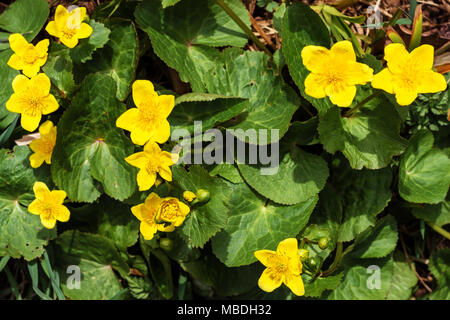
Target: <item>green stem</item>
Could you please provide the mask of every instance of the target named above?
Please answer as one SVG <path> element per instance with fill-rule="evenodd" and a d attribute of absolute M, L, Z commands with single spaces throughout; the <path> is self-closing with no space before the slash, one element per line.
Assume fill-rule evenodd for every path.
<path fill-rule="evenodd" d="M 322 273 L 322 276 L 326 276 L 325 277 L 331 274 L 336 270 L 339 265 L 342 258 L 343 248 L 343 244 L 340 240 L 338 243 L 337 241 L 337 245 L 335 258 L 329 269 L 328 269 Z"/>
<path fill-rule="evenodd" d="M 431 222 L 427 222 L 428 225 L 435 231 L 447 239 L 450 240 L 450 232 L 447 231 L 442 228 Z"/>
<path fill-rule="evenodd" d="M 245 24 L 233 10 L 222 0 L 216 0 L 217 2 L 222 8 L 238 25 L 255 44 L 259 48 L 264 51 L 264 52 L 270 56 L 272 56 L 272 54 L 266 47 L 253 33 Z"/>
<path fill-rule="evenodd" d="M 359 103 L 354 107 L 347 111 L 344 116 L 347 117 L 352 117 L 356 114 L 359 109 L 375 97 L 382 93 L 380 92 L 382 91 L 376 91 Z"/>

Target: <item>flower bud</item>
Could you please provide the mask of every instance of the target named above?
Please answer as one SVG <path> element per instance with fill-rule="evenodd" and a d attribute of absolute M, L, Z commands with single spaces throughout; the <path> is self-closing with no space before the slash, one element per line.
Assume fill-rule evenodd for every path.
<path fill-rule="evenodd" d="M 319 240 L 318 242 L 319 248 L 323 250 L 327 248 L 329 243 L 329 239 L 325 237 L 320 239 Z"/>
<path fill-rule="evenodd" d="M 167 238 L 161 238 L 160 241 L 160 246 L 163 250 L 168 251 L 169 251 L 173 249 L 173 241 L 171 239 Z"/>
<path fill-rule="evenodd" d="M 185 191 L 184 190 L 183 197 L 186 201 L 191 202 L 197 197 L 193 192 L 189 191 Z"/>
<path fill-rule="evenodd" d="M 208 202 L 210 198 L 210 192 L 207 190 L 203 189 L 199 189 L 196 195 L 199 202 Z"/>
<path fill-rule="evenodd" d="M 307 259 L 308 259 L 309 255 L 309 251 L 306 249 L 299 249 L 300 260 L 303 262 L 304 261 Z"/>

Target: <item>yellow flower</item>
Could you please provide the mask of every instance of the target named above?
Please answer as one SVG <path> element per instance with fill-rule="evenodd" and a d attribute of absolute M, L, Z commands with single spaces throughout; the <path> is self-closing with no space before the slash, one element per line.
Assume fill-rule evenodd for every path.
<path fill-rule="evenodd" d="M 139 187 L 139 191 L 144 191 L 149 189 L 154 185 L 157 178 L 157 172 L 164 179 L 168 181 L 172 181 L 172 174 L 169 167 L 175 163 L 172 158 L 172 154 L 166 151 L 161 150 L 157 143 L 153 142 L 148 142 L 144 147 L 143 152 L 136 153 L 130 156 L 125 159 L 129 164 L 140 169 L 137 176 L 137 182 Z"/>
<path fill-rule="evenodd" d="M 93 30 L 91 26 L 83 22 L 87 16 L 85 7 L 79 7 L 69 12 L 64 6 L 58 4 L 55 14 L 55 20 L 48 23 L 46 30 L 49 34 L 58 38 L 65 45 L 70 48 L 74 48 L 78 43 L 79 39 L 88 38 L 92 34 Z"/>
<path fill-rule="evenodd" d="M 48 164 L 51 164 L 51 158 L 52 154 L 56 141 L 57 129 L 51 121 L 46 121 L 39 127 L 40 138 L 32 141 L 30 144 L 30 149 L 35 152 L 35 153 L 30 156 L 30 163 L 33 168 L 37 168 L 41 166 L 44 161 Z"/>
<path fill-rule="evenodd" d="M 150 240 L 153 238 L 157 231 L 171 232 L 175 230 L 174 226 L 170 225 L 166 227 L 164 224 L 160 224 L 155 222 L 156 215 L 160 207 L 162 200 L 156 193 L 151 193 L 146 199 L 144 203 L 138 205 L 131 208 L 133 214 L 141 222 L 140 227 L 140 231 L 143 236 L 145 240 Z"/>
<path fill-rule="evenodd" d="M 447 86 L 444 76 L 432 70 L 434 57 L 434 50 L 433 46 L 425 44 L 418 47 L 409 54 L 403 44 L 395 43 L 385 46 L 385 56 L 384 58 L 387 62 L 387 67 L 373 77 L 372 87 L 383 90 L 389 93 L 394 94 L 399 105 L 409 105 L 414 101 L 419 93 L 433 93 L 445 90 Z"/>
<path fill-rule="evenodd" d="M 21 120 L 21 124 L 24 129 L 31 132 L 38 128 L 42 115 L 46 115 L 56 111 L 59 107 L 58 103 L 55 98 L 50 92 L 51 83 L 49 78 L 45 74 L 41 73 L 30 79 L 22 75 L 19 75 L 13 80 L 12 85 L 14 92 L 10 98 L 6 103 L 6 107 L 9 111 L 22 114 Z"/>
<path fill-rule="evenodd" d="M 188 214 L 189 214 L 190 210 L 189 206 L 180 201 L 176 198 L 171 197 L 167 197 L 163 199 L 157 212 L 156 221 L 163 221 L 169 223 L 175 227 L 181 226 L 185 219 Z"/>
<path fill-rule="evenodd" d="M 138 145 L 143 145 L 149 140 L 164 144 L 170 138 L 170 126 L 167 118 L 171 112 L 174 106 L 174 96 L 170 95 L 162 95 L 158 96 L 154 89 L 153 84 L 147 80 L 136 80 L 132 87 L 133 100 L 137 108 L 132 108 L 128 110 L 119 117 L 116 122 L 117 127 L 124 129 L 131 132 L 131 138 L 133 142 Z"/>
<path fill-rule="evenodd" d="M 24 74 L 28 77 L 32 77 L 36 76 L 39 72 L 41 67 L 47 62 L 49 41 L 50 40 L 46 39 L 41 41 L 35 46 L 27 41 L 21 34 L 16 33 L 9 36 L 9 40 L 10 46 L 14 53 L 10 58 L 7 64 L 12 68 L 18 70 L 22 70 Z"/>
<path fill-rule="evenodd" d="M 184 191 L 183 193 L 183 197 L 186 201 L 191 202 L 196 198 L 196 196 L 193 192 L 189 191 Z"/>
<path fill-rule="evenodd" d="M 267 292 L 271 292 L 277 288 L 283 283 L 289 287 L 292 291 L 292 292 L 298 296 L 304 295 L 304 285 L 300 275 L 302 272 L 302 266 L 298 249 L 297 239 L 293 238 L 288 238 L 279 243 L 276 252 L 269 250 L 261 250 L 254 252 L 255 256 L 266 268 L 259 279 L 258 284 L 261 289 Z"/>
<path fill-rule="evenodd" d="M 35 182 L 33 188 L 35 195 L 36 199 L 29 205 L 28 210 L 31 214 L 39 215 L 42 223 L 45 228 L 52 229 L 55 225 L 57 220 L 63 222 L 67 222 L 70 217 L 70 212 L 67 207 L 63 205 L 64 200 L 66 197 L 66 192 L 61 190 L 56 190 L 50 191 L 44 182 Z"/>
<path fill-rule="evenodd" d="M 364 64 L 356 62 L 356 57 L 351 42 L 347 40 L 344 41 L 340 41 L 334 44 L 331 49 L 319 46 L 308 46 L 304 47 L 301 53 L 303 63 L 307 69 L 312 72 L 305 78 L 305 93 L 310 96 L 316 98 L 323 98 L 328 96 L 333 104 L 342 107 L 346 107 L 350 106 L 356 93 L 356 84 L 363 85 L 372 80 L 373 74 L 373 69 Z"/>

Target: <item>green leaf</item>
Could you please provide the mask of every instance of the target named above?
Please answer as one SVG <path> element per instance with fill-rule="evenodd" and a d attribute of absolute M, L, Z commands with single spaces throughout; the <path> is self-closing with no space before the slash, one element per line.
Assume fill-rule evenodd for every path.
<path fill-rule="evenodd" d="M 33 170 L 29 163 L 29 157 L 31 153 L 28 147 L 14 147 L 14 152 L 4 149 L 0 149 L 0 252 L 0 256 L 8 255 L 17 259 L 23 257 L 29 261 L 41 256 L 48 241 L 56 237 L 56 229 L 49 230 L 42 226 L 39 216 L 30 214 L 27 209 L 28 205 L 34 200 L 33 186 L 35 181 L 41 181 L 49 184 L 49 178 L 48 168 L 43 167 L 37 170 Z"/>
<path fill-rule="evenodd" d="M 304 81 L 309 72 L 303 64 L 301 56 L 301 52 L 304 47 L 310 45 L 315 45 L 330 48 L 330 36 L 328 31 L 318 14 L 311 9 L 308 5 L 301 3 L 295 3 L 288 7 L 284 16 L 282 25 L 283 52 L 291 75 L 296 84 L 303 96 L 315 106 L 319 113 L 323 113 L 330 108 L 337 108 L 327 99 L 315 99 L 305 94 L 305 90 Z"/>
<path fill-rule="evenodd" d="M 70 55 L 73 61 L 77 63 L 83 63 L 87 61 L 92 59 L 92 54 L 98 49 L 103 47 L 109 40 L 109 36 L 111 32 L 105 25 L 94 20 L 90 20 L 89 23 L 93 30 L 93 32 L 89 38 L 80 40 L 80 43 L 74 48 L 70 50 Z"/>
<path fill-rule="evenodd" d="M 131 142 L 115 124 L 116 119 L 125 111 L 125 107 L 116 98 L 116 86 L 113 79 L 105 75 L 96 74 L 88 76 L 83 83 L 79 92 L 72 101 L 72 105 L 63 115 L 58 125 L 58 134 L 56 144 L 53 153 L 51 170 L 53 179 L 58 186 L 67 192 L 69 198 L 73 201 L 92 202 L 100 196 L 101 192 L 98 184 L 101 184 L 106 194 L 118 200 L 123 200 L 131 196 L 136 189 L 136 170 L 125 162 L 124 158 L 133 153 L 134 147 Z"/>
<path fill-rule="evenodd" d="M 288 131 L 283 138 L 282 144 L 285 141 L 290 143 L 294 143 L 298 145 L 311 145 L 319 143 L 318 138 L 318 117 L 313 117 L 304 122 L 296 121 L 291 123 Z"/>
<path fill-rule="evenodd" d="M 334 300 L 381 300 L 385 298 L 389 291 L 393 275 L 394 267 L 392 256 L 379 259 L 353 259 L 344 257 L 338 272 L 344 272 L 344 277 L 341 284 L 327 295 L 327 299 Z"/>
<path fill-rule="evenodd" d="M 350 254 L 350 256 L 360 258 L 381 258 L 391 253 L 395 248 L 398 240 L 397 225 L 395 218 L 389 215 L 381 219 L 376 223 L 375 227 L 367 229 L 357 237 L 354 244 L 354 248 Z"/>
<path fill-rule="evenodd" d="M 176 98 L 175 107 L 168 119 L 171 125 L 171 130 L 182 129 L 187 129 L 192 135 L 194 132 L 194 121 L 202 121 L 202 130 L 205 131 L 232 118 L 241 112 L 247 107 L 248 103 L 247 99 L 228 97 L 214 94 L 200 93 L 189 93 Z"/>
<path fill-rule="evenodd" d="M 419 219 L 422 219 L 427 222 L 431 222 L 435 224 L 440 227 L 447 224 L 450 224 L 450 200 L 446 200 L 438 204 L 432 205 L 426 205 L 422 208 L 412 208 L 412 212 L 415 217 Z"/>
<path fill-rule="evenodd" d="M 146 0 L 136 9 L 135 16 L 137 22 L 143 30 L 147 32 L 151 40 L 154 51 L 168 66 L 178 71 L 182 80 L 190 83 L 193 91 L 204 91 L 202 80 L 205 74 L 213 67 L 221 61 L 220 52 L 212 47 L 231 46 L 243 47 L 247 42 L 246 36 L 240 28 L 214 0 L 184 0 L 174 6 L 163 10 L 159 0 Z M 250 22 L 247 10 L 239 0 L 231 0 L 226 3 L 244 22 L 250 28 Z"/>
<path fill-rule="evenodd" d="M 59 90 L 65 94 L 65 96 L 70 96 L 76 91 L 77 87 L 74 81 L 73 72 L 73 64 L 70 55 L 70 49 L 62 45 L 56 43 L 52 43 L 46 64 L 43 66 L 43 70 L 47 76 L 51 79 L 51 81 Z"/>
<path fill-rule="evenodd" d="M 80 83 L 82 79 L 90 73 L 99 73 L 107 75 L 114 79 L 117 85 L 117 98 L 122 101 L 126 99 L 130 91 L 131 85 L 133 81 L 138 61 L 137 52 L 138 48 L 137 35 L 134 25 L 129 22 L 112 22 L 106 26 L 112 31 L 109 36 L 109 40 L 104 47 L 95 51 L 91 60 L 81 65 L 76 65 L 75 80 Z"/>
<path fill-rule="evenodd" d="M 216 177 L 211 177 L 205 169 L 197 165 L 189 166 L 189 172 L 180 166 L 173 167 L 173 179 L 180 188 L 182 192 L 187 190 L 196 193 L 200 188 L 210 192 L 210 200 L 205 203 L 200 203 L 191 207 L 191 211 L 187 217 L 182 227 L 183 234 L 189 239 L 190 243 L 193 247 L 203 247 L 206 242 L 220 230 L 225 227 L 228 215 L 228 210 L 227 205 L 231 193 L 231 189 L 224 180 Z"/>
<path fill-rule="evenodd" d="M 162 0 L 162 4 L 163 8 L 164 8 L 175 5 L 176 4 L 181 0 Z"/>
<path fill-rule="evenodd" d="M 231 48 L 224 51 L 225 65 L 219 65 L 204 75 L 207 92 L 249 99 L 249 105 L 246 111 L 238 119 L 231 121 L 229 129 L 242 129 L 244 132 L 235 131 L 233 134 L 241 141 L 248 142 L 249 138 L 245 135 L 245 130 L 268 130 L 266 142 L 257 141 L 259 145 L 277 141 L 272 135 L 271 129 L 279 130 L 278 135 L 280 139 L 287 132 L 292 117 L 299 105 L 299 100 L 293 89 L 286 85 L 281 77 L 275 73 L 269 61 L 269 57 L 262 52 L 243 51 L 236 48 Z"/>
<path fill-rule="evenodd" d="M 411 266 L 406 262 L 404 260 L 403 254 L 399 252 L 394 252 L 394 266 L 393 275 L 386 299 L 387 300 L 406 300 L 410 298 L 412 293 L 412 288 L 416 285 L 418 280 Z"/>
<path fill-rule="evenodd" d="M 47 0 L 15 0 L 0 16 L 0 28 L 11 33 L 20 33 L 29 41 L 33 40 L 40 31 L 47 19 L 49 14 L 49 6 Z"/>
<path fill-rule="evenodd" d="M 19 73 L 18 71 L 13 69 L 6 64 L 13 53 L 10 49 L 0 52 L 0 74 L 2 81 L 0 81 L 0 129 L 3 129 L 13 122 L 17 114 L 11 112 L 6 109 L 6 103 L 9 99 L 13 92 L 12 85 L 11 85 L 13 80 Z"/>
<path fill-rule="evenodd" d="M 112 241 L 102 236 L 72 230 L 65 232 L 58 237 L 55 242 L 55 259 L 56 267 L 61 279 L 61 286 L 65 295 L 73 300 L 101 300 L 110 299 L 122 290 L 121 282 L 114 271 L 117 271 L 123 277 L 129 273 L 129 267 L 119 254 Z M 67 268 L 70 266 L 76 266 L 80 269 L 81 277 L 80 288 L 71 288 L 67 285 L 73 283 L 73 271 Z"/>
<path fill-rule="evenodd" d="M 234 189 L 228 204 L 230 215 L 225 229 L 215 236 L 212 241 L 213 251 L 218 258 L 229 267 L 236 267 L 250 264 L 256 261 L 254 254 L 255 251 L 264 249 L 275 250 L 279 242 L 287 238 L 294 237 L 305 227 L 314 208 L 318 200 L 317 196 L 311 198 L 305 201 L 292 206 L 284 206 L 271 203 L 254 192 L 245 184 L 234 185 Z"/>
<path fill-rule="evenodd" d="M 210 169 L 210 174 L 214 176 L 217 175 L 235 184 L 241 183 L 245 183 L 241 176 L 237 167 L 233 164 L 226 163 L 222 163 L 217 165 L 211 170 Z"/>
<path fill-rule="evenodd" d="M 333 154 L 337 151 L 341 151 L 349 161 L 352 168 L 357 169 L 361 169 L 365 167 L 369 169 L 376 169 L 383 168 L 389 165 L 393 156 L 400 155 L 404 150 L 406 146 L 406 141 L 399 134 L 401 120 L 397 112 L 384 96 L 379 96 L 372 99 L 361 108 L 357 114 L 352 117 L 342 117 L 340 113 L 340 108 L 335 107 L 331 109 L 319 116 L 319 129 L 320 139 L 326 151 Z"/>
<path fill-rule="evenodd" d="M 258 280 L 258 279 L 264 268 L 261 264 L 257 263 L 248 266 L 235 268 L 228 268 L 217 259 L 212 253 L 206 252 L 198 259 L 194 261 L 181 263 L 181 267 L 195 279 L 199 281 L 203 284 L 212 287 L 216 294 L 224 297 L 235 296 L 247 292 L 254 287 Z"/>
<path fill-rule="evenodd" d="M 305 201 L 319 193 L 324 186 L 329 174 L 327 163 L 319 156 L 308 153 L 297 147 L 293 146 L 288 152 L 280 155 L 280 164 L 277 172 L 271 175 L 261 175 L 261 168 L 264 166 L 258 165 L 238 164 L 239 169 L 246 182 L 259 193 L 277 203 L 290 205 Z"/>
<path fill-rule="evenodd" d="M 426 130 L 422 130 L 415 133 L 411 138 L 407 149 L 401 159 L 399 167 L 399 190 L 401 197 L 410 202 L 435 204 L 444 200 L 448 191 L 450 183 L 450 158 L 445 152 L 437 148 L 433 148 L 434 140 L 432 133 Z"/>
<path fill-rule="evenodd" d="M 337 288 L 341 282 L 343 277 L 343 273 L 339 273 L 339 274 L 322 278 L 323 277 L 318 277 L 312 281 L 312 277 L 306 274 L 302 274 L 302 278 L 304 279 L 305 293 L 305 297 L 318 297 L 322 296 L 323 292 L 327 290 L 333 290 Z"/>
<path fill-rule="evenodd" d="M 430 270 L 436 279 L 437 279 L 438 285 L 437 289 L 434 289 L 430 295 L 430 299 L 435 300 L 449 300 L 450 298 L 450 249 L 447 248 L 434 252 L 431 257 L 429 266 Z"/>
<path fill-rule="evenodd" d="M 339 241 L 349 241 L 369 227 L 375 225 L 376 215 L 383 210 L 391 199 L 392 195 L 390 188 L 392 180 L 392 170 L 388 168 L 377 170 L 361 170 L 359 171 L 350 169 L 347 163 L 343 161 L 341 165 L 335 169 L 337 173 L 333 178 L 332 183 L 340 195 L 343 201 L 343 210 L 344 214 L 339 234 Z"/>

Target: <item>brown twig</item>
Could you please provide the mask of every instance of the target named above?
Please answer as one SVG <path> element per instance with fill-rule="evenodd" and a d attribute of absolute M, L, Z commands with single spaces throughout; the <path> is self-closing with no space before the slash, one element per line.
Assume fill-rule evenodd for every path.
<path fill-rule="evenodd" d="M 276 47 L 271 40 L 258 24 L 257 22 L 249 12 L 249 14 L 250 19 L 253 27 L 258 33 L 266 42 L 273 50 L 276 50 Z"/>

